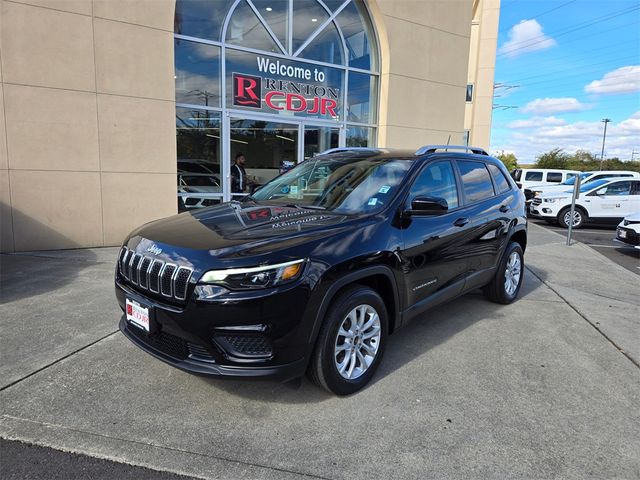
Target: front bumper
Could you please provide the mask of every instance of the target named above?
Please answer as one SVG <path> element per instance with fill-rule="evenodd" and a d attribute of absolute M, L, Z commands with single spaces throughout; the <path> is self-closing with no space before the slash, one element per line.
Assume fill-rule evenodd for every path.
<path fill-rule="evenodd" d="M 260 378 L 286 381 L 303 375 L 306 367 L 305 358 L 291 363 L 272 366 L 258 366 L 254 365 L 236 366 L 216 364 L 214 360 L 205 360 L 187 346 L 188 355 L 184 358 L 176 358 L 180 356 L 160 346 L 160 342 L 151 342 L 143 337 L 148 335 L 141 331 L 136 332 L 137 327 L 130 324 L 124 315 L 120 318 L 119 329 L 130 341 L 143 350 L 158 359 L 174 367 L 193 374 L 208 376 L 235 378 Z M 180 337 L 172 336 L 177 344 L 181 341 Z M 162 341 L 168 344 L 170 340 Z"/>
<path fill-rule="evenodd" d="M 126 298 L 149 308 L 150 318 L 150 333 L 129 322 L 123 314 L 119 326 L 121 331 L 132 343 L 153 356 L 177 368 L 196 374 L 212 376 L 242 378 L 270 378 L 284 381 L 304 375 L 311 346 L 309 336 L 315 317 L 305 308 L 309 303 L 309 289 L 303 285 L 267 292 L 253 293 L 244 298 L 226 299 L 214 302 L 199 302 L 192 297 L 182 306 L 166 304 L 142 294 L 129 285 L 121 281 L 116 281 L 116 296 L 123 311 L 126 307 Z M 242 330 L 254 325 L 264 325 L 264 330 Z"/>
<path fill-rule="evenodd" d="M 614 240 L 627 246 L 633 247 L 640 250 L 640 233 L 639 233 L 632 229 L 618 226 L 616 232 L 616 236 Z"/>

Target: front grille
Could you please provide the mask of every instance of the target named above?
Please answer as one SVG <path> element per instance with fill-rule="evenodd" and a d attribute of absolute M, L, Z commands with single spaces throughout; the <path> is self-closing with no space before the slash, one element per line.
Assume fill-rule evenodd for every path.
<path fill-rule="evenodd" d="M 216 335 L 215 340 L 229 355 L 237 357 L 254 358 L 267 358 L 273 356 L 273 351 L 271 343 L 268 338 L 262 335 L 227 335 Z"/>
<path fill-rule="evenodd" d="M 190 268 L 166 262 L 150 256 L 145 256 L 134 252 L 126 247 L 123 247 L 120 253 L 118 263 L 118 270 L 127 283 L 135 287 L 139 290 L 148 291 L 176 301 L 183 302 L 186 298 L 187 289 L 193 270 Z"/>
<path fill-rule="evenodd" d="M 165 354 L 173 358 L 180 360 L 184 360 L 188 357 L 189 353 L 186 341 L 176 336 L 165 332 L 161 332 L 150 335 L 145 332 L 141 329 L 135 326 L 129 326 L 128 331 L 144 343 Z"/>
<path fill-rule="evenodd" d="M 532 202 L 534 206 L 535 205 L 540 205 L 542 203 L 542 199 L 538 198 L 534 198 Z"/>

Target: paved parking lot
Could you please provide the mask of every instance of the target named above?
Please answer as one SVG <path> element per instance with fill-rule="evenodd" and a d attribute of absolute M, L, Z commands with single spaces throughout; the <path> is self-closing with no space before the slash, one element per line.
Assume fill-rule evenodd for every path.
<path fill-rule="evenodd" d="M 510 306 L 497 306 L 475 292 L 433 311 L 391 336 L 385 359 L 371 386 L 351 397 L 337 399 L 304 381 L 295 383 L 221 381 L 192 376 L 163 364 L 134 347 L 116 329 L 119 313 L 111 287 L 115 249 L 2 256 L 0 321 L 2 337 L 0 437 L 199 478 L 559 478 L 640 478 L 640 326 L 637 314 L 640 304 L 637 276 L 580 244 L 567 247 L 556 233 L 532 224 L 526 258 L 528 266 L 521 298 Z"/>
<path fill-rule="evenodd" d="M 634 273 L 640 275 L 640 250 L 622 244 L 613 240 L 615 236 L 615 226 L 590 225 L 572 232 L 572 241 L 578 241 L 589 246 L 614 262 Z M 529 222 L 542 226 L 558 233 L 566 238 L 567 230 L 561 227 L 549 225 L 545 221 L 533 218 Z"/>

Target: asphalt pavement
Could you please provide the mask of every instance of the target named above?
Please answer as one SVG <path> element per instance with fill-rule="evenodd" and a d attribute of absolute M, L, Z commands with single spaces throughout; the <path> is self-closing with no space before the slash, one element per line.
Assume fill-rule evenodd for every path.
<path fill-rule="evenodd" d="M 640 478 L 640 320 L 640 289 L 636 275 L 580 242 L 568 247 L 557 233 L 532 223 L 525 259 L 528 268 L 519 300 L 508 306 L 491 304 L 476 291 L 431 311 L 390 337 L 382 366 L 369 387 L 347 398 L 333 397 L 305 380 L 291 383 L 225 381 L 192 376 L 163 364 L 133 346 L 116 330 L 120 312 L 113 295 L 112 278 L 117 249 L 98 249 L 0 256 L 0 332 L 3 347 L 0 353 L 0 438 L 12 441 L 0 444 L 2 475 L 9 478 L 39 477 L 49 455 L 65 478 L 81 478 L 82 462 L 107 461 L 95 471 L 123 468 L 114 478 L 126 478 L 139 468 L 200 478 L 333 478 Z"/>

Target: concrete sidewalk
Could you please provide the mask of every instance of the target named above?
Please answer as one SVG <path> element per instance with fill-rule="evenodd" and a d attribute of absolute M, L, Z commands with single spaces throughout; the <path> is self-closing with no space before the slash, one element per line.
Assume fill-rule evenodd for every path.
<path fill-rule="evenodd" d="M 566 237 L 529 222 L 529 240 L 530 246 L 527 251 L 527 267 L 540 279 L 595 328 L 605 336 L 638 366 L 640 366 L 640 276 L 612 262 L 595 250 L 579 242 L 572 242 L 571 246 L 566 246 Z"/>
<path fill-rule="evenodd" d="M 565 246 L 562 237 L 532 224 L 525 258 L 529 269 L 519 301 L 504 307 L 488 302 L 477 292 L 434 310 L 391 336 L 384 361 L 371 386 L 347 399 L 330 396 L 305 381 L 300 384 L 222 381 L 191 376 L 165 365 L 134 347 L 117 331 L 118 309 L 113 295 L 112 278 L 117 249 L 101 249 L 0 256 L 0 322 L 2 341 L 0 436 L 199 478 L 556 478 L 638 478 L 640 474 L 640 399 L 638 277 L 581 245 Z"/>

